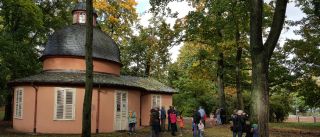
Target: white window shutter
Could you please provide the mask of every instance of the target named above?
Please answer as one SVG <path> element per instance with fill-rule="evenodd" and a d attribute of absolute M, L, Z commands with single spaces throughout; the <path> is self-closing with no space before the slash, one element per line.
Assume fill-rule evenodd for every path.
<path fill-rule="evenodd" d="M 22 118 L 23 108 L 23 89 L 21 88 L 17 88 L 17 90 L 15 92 L 15 118 L 20 118 L 20 119 Z"/>
<path fill-rule="evenodd" d="M 64 99 L 65 101 L 64 97 L 64 93 L 65 93 L 63 89 L 58 89 L 56 93 L 56 119 L 63 119 L 64 111 L 64 101 L 65 103 Z"/>
<path fill-rule="evenodd" d="M 74 106 L 74 96 L 72 91 L 66 91 L 66 95 L 65 110 L 65 119 L 73 119 L 74 113 L 73 114 Z"/>
<path fill-rule="evenodd" d="M 157 97 L 156 102 L 157 100 L 157 107 L 160 107 L 161 103 L 160 105 L 160 95 L 155 96 Z"/>
<path fill-rule="evenodd" d="M 161 107 L 161 96 L 159 95 L 152 95 L 152 108 L 157 107 Z"/>
<path fill-rule="evenodd" d="M 56 93 L 56 101 L 55 107 L 56 105 L 55 112 L 55 120 L 74 120 L 75 116 L 75 90 L 71 88 L 57 88 Z"/>

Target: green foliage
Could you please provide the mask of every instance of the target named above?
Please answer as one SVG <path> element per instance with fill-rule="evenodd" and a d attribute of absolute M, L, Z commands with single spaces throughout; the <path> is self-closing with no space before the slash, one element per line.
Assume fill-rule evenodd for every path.
<path fill-rule="evenodd" d="M 289 113 L 291 109 L 290 106 L 290 102 L 291 104 L 290 98 L 288 98 L 288 94 L 274 94 L 276 95 L 272 95 L 270 99 L 270 103 L 269 118 L 270 122 L 282 122 L 287 118 Z"/>
<path fill-rule="evenodd" d="M 161 14 L 153 14 L 154 16 L 150 20 L 153 26 L 149 26 L 145 28 L 141 26 L 137 25 L 138 33 L 140 33 L 136 36 L 132 36 L 129 45 L 125 46 L 122 52 L 122 57 L 125 58 L 122 62 L 124 65 L 122 69 L 122 74 L 132 75 L 139 76 L 147 76 L 155 78 L 162 82 L 167 82 L 166 80 L 170 58 L 169 50 L 175 42 L 175 38 L 179 35 L 179 30 L 170 28 L 170 24 L 165 22 L 165 16 Z"/>
<path fill-rule="evenodd" d="M 285 53 L 291 55 L 288 65 L 289 70 L 294 74 L 296 78 L 293 85 L 295 91 L 297 91 L 299 96 L 303 99 L 305 104 L 311 108 L 320 107 L 320 101 L 319 103 L 320 93 L 320 83 L 319 79 L 320 75 L 319 67 L 320 61 L 320 27 L 319 28 L 320 21 L 319 10 L 320 6 L 319 4 L 319 0 L 312 0 L 308 1 L 302 0 L 297 0 L 297 4 L 301 7 L 302 11 L 307 15 L 299 21 L 291 22 L 291 25 L 301 25 L 300 30 L 296 31 L 296 34 L 302 35 L 302 39 L 298 40 L 294 40 L 288 39 L 284 46 Z"/>
<path fill-rule="evenodd" d="M 38 6 L 36 6 L 34 2 L 30 0 L 3 0 L 1 3 L 1 9 L 0 14 L 3 18 L 4 33 L 8 35 L 9 34 L 15 40 L 22 40 L 29 37 L 30 33 L 35 32 L 37 29 L 42 27 L 43 23 L 42 19 L 43 15 Z"/>
<path fill-rule="evenodd" d="M 43 46 L 52 31 L 65 25 L 71 20 L 70 16 L 71 2 L 66 0 L 60 1 L 48 1 L 16 0 L 4 0 L 0 2 L 0 69 L 0 105 L 4 105 L 4 100 L 9 92 L 7 85 L 7 82 L 11 80 L 39 73 L 41 69 L 41 64 L 39 58 L 41 46 Z"/>

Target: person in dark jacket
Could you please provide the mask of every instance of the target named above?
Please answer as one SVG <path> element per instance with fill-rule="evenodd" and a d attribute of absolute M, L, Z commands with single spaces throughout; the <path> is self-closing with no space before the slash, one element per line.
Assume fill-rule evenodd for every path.
<path fill-rule="evenodd" d="M 193 132 L 193 137 L 199 137 L 200 132 L 198 126 L 199 122 L 200 124 L 201 116 L 197 109 L 195 109 L 193 115 L 192 125 L 193 129 L 192 128 Z"/>
<path fill-rule="evenodd" d="M 159 114 L 159 110 L 158 108 L 155 108 L 151 109 L 150 119 L 150 123 L 152 130 L 152 137 L 159 137 L 160 131 L 160 121 Z"/>
<path fill-rule="evenodd" d="M 173 110 L 173 108 L 171 105 L 167 111 L 168 121 L 168 131 L 171 131 L 171 124 L 170 119 L 170 115 Z"/>
<path fill-rule="evenodd" d="M 164 107 L 163 105 L 160 111 L 160 116 L 161 120 L 160 118 L 161 122 L 161 131 L 165 131 L 166 116 L 166 111 Z"/>
<path fill-rule="evenodd" d="M 231 116 L 233 125 L 232 124 L 233 137 L 236 137 L 238 134 L 238 137 L 242 137 L 242 134 L 244 130 L 245 124 L 245 118 L 243 114 L 243 111 L 242 110 L 238 110 L 236 114 L 234 114 Z"/>
<path fill-rule="evenodd" d="M 221 124 L 226 124 L 227 123 L 226 118 L 226 112 L 222 107 L 220 110 Z"/>

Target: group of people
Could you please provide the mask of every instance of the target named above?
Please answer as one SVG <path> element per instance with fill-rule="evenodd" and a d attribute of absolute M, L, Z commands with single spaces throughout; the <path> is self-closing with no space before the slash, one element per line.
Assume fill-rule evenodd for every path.
<path fill-rule="evenodd" d="M 181 137 L 183 132 L 184 126 L 184 120 L 181 114 L 171 105 L 167 111 L 163 106 L 160 110 L 159 107 L 152 108 L 150 111 L 150 115 L 151 135 L 153 137 L 159 137 L 161 132 L 166 131 L 166 118 L 168 124 L 167 129 L 171 134 L 172 136 L 176 136 L 176 132 L 178 132 L 178 128 L 179 126 L 180 135 Z M 242 110 L 234 110 L 230 120 L 232 124 L 230 128 L 233 134 L 233 137 L 242 137 L 243 132 L 247 135 L 244 137 L 258 137 L 258 124 L 251 124 L 248 120 L 248 115 Z M 204 130 L 206 122 L 207 117 L 204 108 L 200 106 L 199 108 L 195 109 L 192 118 L 192 125 L 193 137 L 204 137 Z M 215 121 L 218 125 L 227 123 L 227 119 L 226 112 L 222 109 L 217 109 L 215 113 L 210 113 L 210 122 Z M 135 126 L 137 121 L 135 112 L 129 111 L 128 117 L 129 129 L 129 134 L 135 134 Z"/>
<path fill-rule="evenodd" d="M 232 125 L 230 128 L 233 133 L 233 137 L 237 137 L 235 136 L 242 137 L 243 132 L 244 133 L 246 133 L 246 136 L 244 137 L 258 137 L 258 128 L 257 124 L 252 124 L 252 126 L 248 120 L 248 115 L 242 110 L 234 110 L 234 113 L 231 115 Z"/>
<path fill-rule="evenodd" d="M 160 109 L 157 107 L 151 109 L 150 119 L 151 131 L 152 137 L 159 137 L 160 133 L 161 132 L 165 131 L 166 119 L 168 119 L 168 131 L 171 131 L 171 135 L 176 137 L 176 133 L 178 130 L 177 126 L 178 128 L 179 126 L 180 136 L 182 136 L 182 132 L 184 127 L 184 121 L 182 115 L 172 106 L 171 105 L 167 111 L 166 111 L 164 107 L 163 107 Z"/>
<path fill-rule="evenodd" d="M 203 107 L 200 106 L 199 109 L 195 109 L 193 114 L 192 121 L 192 125 L 193 137 L 202 137 L 204 136 L 204 132 L 206 117 L 206 113 Z"/>

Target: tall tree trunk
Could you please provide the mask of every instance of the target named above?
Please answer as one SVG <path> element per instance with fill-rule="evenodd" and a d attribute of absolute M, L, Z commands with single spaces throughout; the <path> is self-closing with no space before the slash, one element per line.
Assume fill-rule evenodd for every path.
<path fill-rule="evenodd" d="M 259 130 L 260 137 L 268 137 L 269 135 L 269 130 L 268 126 L 269 118 L 269 98 L 268 93 L 269 95 L 268 80 L 267 76 L 268 74 L 268 64 L 265 58 L 264 53 L 266 52 L 261 52 L 257 51 L 257 52 L 252 54 L 252 79 L 253 83 L 252 83 L 251 104 L 251 121 L 255 123 L 258 123 L 259 127 L 258 126 Z"/>
<path fill-rule="evenodd" d="M 86 45 L 85 43 L 86 53 L 85 57 L 86 61 L 86 76 L 85 91 L 85 95 L 83 104 L 83 108 L 82 127 L 82 137 L 90 137 L 91 135 L 91 108 L 92 98 L 93 78 L 93 70 L 92 51 L 93 31 L 93 26 L 92 22 L 93 18 L 93 11 L 92 0 L 86 0 L 86 17 L 87 15 L 86 22 Z"/>
<path fill-rule="evenodd" d="M 224 75 L 224 57 L 223 53 L 220 52 L 219 55 L 219 59 L 217 63 L 218 67 L 217 74 L 217 83 L 219 96 L 220 100 L 219 102 L 220 108 L 222 108 L 226 109 L 225 97 L 224 88 L 223 73 Z"/>
<path fill-rule="evenodd" d="M 269 137 L 269 129 L 268 125 L 269 119 L 269 94 L 268 75 L 269 61 L 278 41 L 283 26 L 285 15 L 286 8 L 288 0 L 277 0 L 272 24 L 269 35 L 264 45 L 262 39 L 262 17 L 263 1 L 259 0 L 251 0 L 251 4 L 250 19 L 250 43 L 252 66 L 252 82 L 251 105 L 251 115 L 250 120 L 254 123 L 258 123 L 259 137 Z"/>
<path fill-rule="evenodd" d="M 236 38 L 237 47 L 236 64 L 236 85 L 237 101 L 237 106 L 238 104 L 237 108 L 243 110 L 244 110 L 243 95 L 242 97 L 241 86 L 241 61 L 242 51 L 242 47 L 239 46 L 239 37 L 238 39 Z M 236 37 L 238 37 L 237 35 Z"/>
<path fill-rule="evenodd" d="M 151 65 L 149 64 L 151 64 L 151 60 L 150 57 L 148 57 L 146 62 L 145 75 L 147 78 L 150 74 L 150 69 Z"/>
<path fill-rule="evenodd" d="M 13 90 L 14 89 L 10 88 L 8 89 L 10 90 L 7 96 L 6 97 L 5 113 L 3 120 L 7 121 L 11 121 L 13 117 L 13 108 L 12 104 L 13 106 L 12 100 L 13 102 L 12 98 L 13 100 L 13 93 L 14 95 Z"/>

